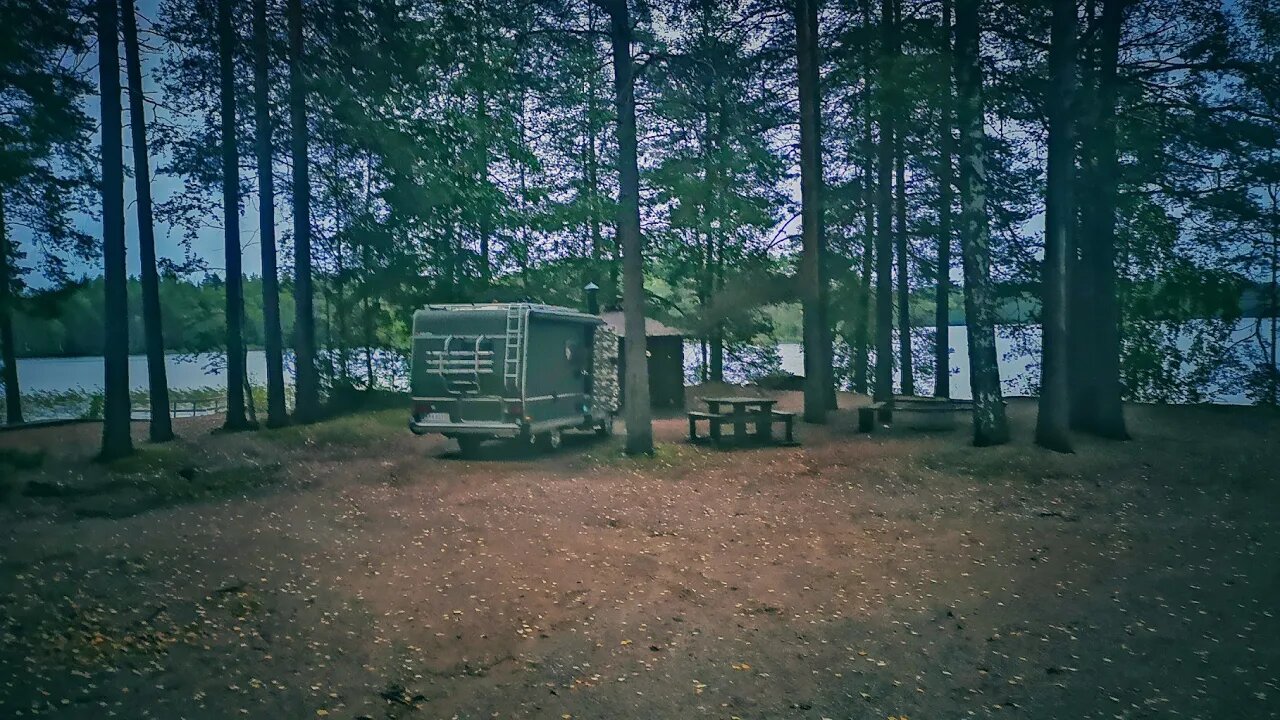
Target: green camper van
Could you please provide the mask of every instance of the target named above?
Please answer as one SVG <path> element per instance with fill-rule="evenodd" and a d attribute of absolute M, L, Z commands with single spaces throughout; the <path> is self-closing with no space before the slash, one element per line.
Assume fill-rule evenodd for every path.
<path fill-rule="evenodd" d="M 408 428 L 417 435 L 436 433 L 456 439 L 464 453 L 472 453 L 487 438 L 518 438 L 549 450 L 559 446 L 563 431 L 574 429 L 610 434 L 618 407 L 618 339 L 597 316 L 561 307 L 527 303 L 429 305 L 415 312 L 413 320 L 410 384 L 413 406 Z"/>

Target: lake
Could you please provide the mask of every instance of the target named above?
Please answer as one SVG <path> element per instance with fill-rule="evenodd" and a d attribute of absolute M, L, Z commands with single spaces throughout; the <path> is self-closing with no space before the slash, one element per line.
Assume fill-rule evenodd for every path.
<path fill-rule="evenodd" d="M 98 357 L 24 358 L 18 360 L 19 378 L 23 395 L 77 391 L 91 394 L 101 392 L 103 385 L 102 359 Z M 998 328 L 997 345 L 1003 390 L 1009 396 L 1033 394 L 1038 373 L 1039 328 L 1034 326 Z M 166 356 L 169 387 L 179 390 L 226 387 L 221 354 L 173 355 Z M 970 399 L 966 328 L 952 325 L 949 333 L 952 396 L 958 399 Z M 932 393 L 932 350 L 929 330 L 919 329 L 912 334 L 917 360 L 917 393 Z M 803 376 L 803 348 L 797 343 L 781 343 L 776 348 L 783 372 Z M 1265 337 L 1271 321 L 1241 320 L 1230 341 L 1241 345 L 1260 330 Z M 247 368 L 251 383 L 258 386 L 265 385 L 265 354 L 261 351 L 250 351 L 247 356 Z M 146 357 L 130 356 L 130 383 L 133 390 L 147 390 Z M 1252 400 L 1241 392 L 1208 390 L 1207 395 L 1212 402 L 1228 404 L 1248 404 Z M 379 385 L 402 388 L 406 385 L 403 370 L 384 369 L 379 373 Z M 698 344 L 689 342 L 686 349 L 686 377 L 692 379 L 697 377 Z M 732 382 L 744 381 L 745 369 L 729 361 L 726 368 L 726 379 Z M 28 420 L 46 419 L 52 415 L 42 413 L 38 403 L 29 403 Z M 386 368 L 402 368 L 392 353 L 378 352 Z M 356 379 L 364 376 L 363 359 L 352 359 L 351 370 Z M 286 380 L 292 383 L 292 358 L 286 357 Z M 65 416 L 68 412 L 64 407 L 54 411 L 54 416 Z M 900 378 L 895 370 L 895 387 Z"/>

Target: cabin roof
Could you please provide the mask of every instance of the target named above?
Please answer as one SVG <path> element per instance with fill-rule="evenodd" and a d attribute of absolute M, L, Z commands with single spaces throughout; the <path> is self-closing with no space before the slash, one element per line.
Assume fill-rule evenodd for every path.
<path fill-rule="evenodd" d="M 645 317 L 646 337 L 680 337 L 685 334 L 681 331 L 671 327 L 651 317 Z M 624 313 L 620 311 L 609 311 L 601 313 L 601 317 L 607 326 L 619 337 L 625 337 L 625 326 Z"/>

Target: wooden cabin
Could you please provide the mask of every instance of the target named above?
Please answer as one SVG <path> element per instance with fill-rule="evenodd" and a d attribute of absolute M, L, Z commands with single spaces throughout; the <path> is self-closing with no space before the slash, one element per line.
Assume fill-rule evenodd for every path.
<path fill-rule="evenodd" d="M 646 341 L 648 357 L 650 396 L 652 407 L 662 409 L 682 409 L 685 405 L 684 360 L 684 333 L 652 318 L 646 318 Z M 600 314 L 605 323 L 620 339 L 618 377 L 620 387 L 624 387 L 626 333 L 624 315 L 621 311 L 608 311 Z M 625 389 L 622 400 L 625 404 Z"/>

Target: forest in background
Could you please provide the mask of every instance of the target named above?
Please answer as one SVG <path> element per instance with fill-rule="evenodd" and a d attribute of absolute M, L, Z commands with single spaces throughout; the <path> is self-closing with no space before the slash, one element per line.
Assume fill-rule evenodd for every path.
<path fill-rule="evenodd" d="M 650 313 L 671 319 L 705 347 L 705 380 L 722 377 L 725 352 L 774 331 L 770 305 L 804 300 L 806 347 L 851 347 L 853 390 L 885 394 L 949 391 L 915 386 L 913 369 L 945 362 L 945 347 L 924 353 L 890 338 L 932 293 L 936 328 L 950 322 L 957 288 L 990 326 L 999 286 L 1024 286 L 1045 300 L 1045 408 L 1081 407 L 1114 376 L 1124 397 L 1145 397 L 1229 372 L 1264 403 L 1279 399 L 1274 331 L 1248 338 L 1247 362 L 1226 362 L 1243 284 L 1253 284 L 1274 315 L 1280 251 L 1280 14 L 1269 0 L 881 0 L 735 0 L 476 0 L 164 0 L 148 15 L 128 0 L 0 0 L 6 49 L 0 60 L 4 173 L 0 177 L 0 350 L 13 367 L 15 318 L 37 302 L 26 280 L 65 287 L 83 266 L 105 266 L 103 337 L 152 336 L 132 328 L 120 225 L 162 223 L 188 240 L 183 256 L 159 264 L 178 274 L 198 273 L 205 264 L 189 243 L 204 227 L 220 226 L 226 236 L 224 308 L 261 293 L 266 326 L 288 329 L 279 281 L 315 303 L 294 308 L 306 337 L 262 336 L 271 357 L 287 345 L 307 348 L 302 367 L 323 347 L 395 346 L 411 309 L 428 302 L 535 299 L 576 306 L 583 284 L 597 282 L 607 305 L 624 300 L 623 279 L 635 276 Z M 129 149 L 131 181 L 149 186 L 151 172 L 181 179 L 181 192 L 128 214 L 115 198 Z M 243 281 L 241 210 L 257 197 L 263 285 Z M 224 312 L 223 346 L 234 361 L 254 339 L 244 311 Z M 157 279 L 154 237 L 141 241 L 144 285 Z M 86 214 L 103 218 L 105 239 L 85 235 L 72 218 Z M 312 403 L 320 376 L 306 370 L 299 402 Z M 99 146 L 88 105 L 99 104 L 105 122 Z M 809 407 L 830 374 L 816 367 Z M 10 417 L 18 381 L 5 370 Z M 1186 333 L 1168 320 L 1206 319 Z M 1093 355 L 1114 359 L 1115 368 L 1090 366 Z M 888 385 L 892 365 L 901 369 L 901 385 Z"/>
<path fill-rule="evenodd" d="M 25 308 L 13 316 L 16 353 L 18 358 L 45 357 L 101 356 L 104 346 L 102 306 L 103 283 L 101 277 L 80 281 L 54 292 L 28 295 Z M 164 314 L 163 334 L 166 352 L 187 354 L 223 351 L 225 347 L 225 283 L 215 274 L 196 280 L 164 274 L 159 282 L 159 295 Z M 800 305 L 794 302 L 772 305 L 764 310 L 766 330 L 755 337 L 735 339 L 739 344 L 766 347 L 778 343 L 799 343 L 802 339 Z M 1003 325 L 1035 324 L 1039 310 L 1035 287 L 1012 284 L 997 286 L 996 323 Z M 1261 284 L 1245 284 L 1234 289 L 1239 294 L 1235 303 L 1226 295 L 1215 317 L 1268 318 L 1267 287 Z M 261 350 L 265 339 L 260 277 L 245 277 L 244 336 L 247 347 Z M 129 354 L 141 354 L 145 351 L 140 280 L 129 278 Z M 916 289 L 910 297 L 911 325 L 918 329 L 933 324 L 936 298 L 930 289 Z M 374 349 L 406 353 L 409 341 L 406 320 L 395 326 L 386 318 Z M 291 284 L 283 284 L 280 289 L 281 329 L 286 342 L 292 336 L 294 307 Z M 322 302 L 319 336 L 321 346 L 337 346 L 340 338 Z M 953 288 L 949 305 L 949 325 L 965 325 L 962 293 Z M 566 296 L 556 301 L 581 310 L 582 300 Z M 361 348 L 362 338 L 348 338 L 349 348 Z M 663 319 L 674 325 L 680 318 L 664 315 Z M 1186 312 L 1169 313 L 1174 318 L 1186 318 Z"/>

